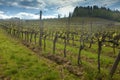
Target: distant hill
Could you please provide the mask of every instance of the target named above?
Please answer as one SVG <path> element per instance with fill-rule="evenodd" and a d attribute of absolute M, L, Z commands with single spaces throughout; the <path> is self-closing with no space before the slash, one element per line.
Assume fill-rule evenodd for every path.
<path fill-rule="evenodd" d="M 111 20 L 120 21 L 120 11 L 116 10 L 114 11 L 110 9 L 105 7 L 101 7 L 99 8 L 98 6 L 94 5 L 95 6 L 81 7 L 82 6 L 78 7 L 78 5 L 74 10 L 73 14 L 71 15 L 74 17 L 95 17 L 107 19 Z"/>

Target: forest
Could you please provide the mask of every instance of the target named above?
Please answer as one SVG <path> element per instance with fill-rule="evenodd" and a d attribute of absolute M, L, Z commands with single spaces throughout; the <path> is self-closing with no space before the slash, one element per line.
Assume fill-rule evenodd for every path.
<path fill-rule="evenodd" d="M 81 7 L 83 6 L 78 7 L 78 6 L 75 8 L 72 16 L 75 17 L 97 17 L 111 20 L 120 21 L 120 11 L 116 10 L 112 10 L 108 8 L 104 7 L 99 7 L 95 5 L 93 6 Z"/>

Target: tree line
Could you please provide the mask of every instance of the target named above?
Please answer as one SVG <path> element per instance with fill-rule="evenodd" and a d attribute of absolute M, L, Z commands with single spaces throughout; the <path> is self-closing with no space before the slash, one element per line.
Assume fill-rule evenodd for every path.
<path fill-rule="evenodd" d="M 104 7 L 99 7 L 95 5 L 93 6 L 81 7 L 83 6 L 78 7 L 78 6 L 74 9 L 73 14 L 72 16 L 75 17 L 95 17 L 107 19 L 111 20 L 120 21 L 120 11 L 116 10 L 112 10 L 108 8 Z"/>

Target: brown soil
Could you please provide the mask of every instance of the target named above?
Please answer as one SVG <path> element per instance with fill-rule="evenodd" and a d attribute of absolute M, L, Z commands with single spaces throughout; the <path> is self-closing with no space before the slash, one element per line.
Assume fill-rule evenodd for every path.
<path fill-rule="evenodd" d="M 3 75 L 0 75 L 0 80 L 11 80 L 10 77 L 7 77 Z"/>
<path fill-rule="evenodd" d="M 46 55 L 40 54 L 40 50 L 42 50 L 38 47 L 34 47 L 32 44 L 32 46 L 27 43 L 24 42 L 23 44 L 31 50 L 36 53 L 40 55 L 40 56 L 44 56 L 43 57 L 48 59 L 58 64 L 63 66 L 64 69 L 66 69 L 71 73 L 77 76 L 82 76 L 83 72 L 83 70 L 82 66 L 73 66 L 70 61 L 65 58 L 62 57 L 54 54 L 50 54 Z"/>

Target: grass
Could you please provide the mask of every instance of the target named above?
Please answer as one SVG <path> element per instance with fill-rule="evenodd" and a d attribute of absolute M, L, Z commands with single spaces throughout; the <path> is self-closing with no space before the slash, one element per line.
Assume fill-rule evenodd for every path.
<path fill-rule="evenodd" d="M 89 80 L 93 79 L 92 80 L 96 79 L 98 75 L 97 72 L 98 71 L 97 68 L 97 51 L 93 52 L 88 51 L 84 50 L 83 50 L 81 54 L 82 59 L 81 59 L 83 64 L 82 65 L 85 71 L 84 76 L 84 80 Z M 113 48 L 105 47 L 105 50 L 103 46 L 103 51 L 102 51 L 103 53 L 101 55 L 101 74 L 98 76 L 102 76 L 105 80 L 109 78 L 109 72 L 111 68 L 113 63 L 114 63 L 115 59 L 115 58 L 110 57 L 106 55 L 103 55 L 110 51 L 112 51 L 111 49 Z M 67 46 L 67 59 L 72 61 L 73 66 L 74 65 L 77 65 L 77 58 L 78 52 L 78 48 L 74 48 L 71 46 Z M 63 58 L 63 49 L 64 45 L 59 43 L 56 43 L 56 54 L 62 56 Z M 45 53 L 52 53 L 52 42 L 48 40 L 47 41 L 47 45 Z M 120 74 L 116 72 L 116 74 L 115 74 L 113 79 L 118 80 L 120 79 L 120 77 L 117 75 Z M 94 46 L 92 47 L 94 50 L 98 48 L 97 47 L 96 45 L 92 45 Z M 120 64 L 119 64 L 117 69 L 119 73 L 120 65 Z M 105 51 L 106 48 L 108 51 Z"/>
<path fill-rule="evenodd" d="M 19 80 L 61 80 L 62 78 L 61 79 L 61 74 L 59 68 L 56 67 L 60 66 L 42 57 L 39 57 L 32 52 L 24 46 L 18 41 L 13 39 L 12 38 L 7 36 L 4 32 L 4 31 L 0 29 L 0 80 L 2 79 Z M 64 78 L 66 80 L 78 80 L 80 79 L 66 71 L 63 71 L 64 75 L 65 73 Z"/>
<path fill-rule="evenodd" d="M 89 50 L 83 50 L 81 54 L 83 65 L 85 71 L 84 75 L 84 79 L 82 80 L 84 80 L 88 79 L 86 80 L 96 79 L 97 75 L 98 77 L 97 70 L 97 44 L 93 44 L 92 48 Z M 112 48 L 108 47 L 105 47 L 103 46 L 101 57 L 101 68 L 102 72 L 101 70 L 102 74 L 99 76 L 103 76 L 103 78 L 108 79 L 104 77 L 109 76 L 109 72 L 111 67 L 112 67 L 113 61 L 114 63 L 115 58 L 107 56 L 110 55 L 107 53 L 112 52 Z M 74 65 L 77 65 L 77 58 L 78 52 L 78 48 L 71 46 L 67 45 L 67 59 L 72 61 L 73 66 Z M 47 50 L 42 53 L 45 54 L 46 52 L 46 56 L 48 54 L 52 54 L 52 49 L 53 45 L 52 47 L 53 43 L 52 40 L 46 40 L 46 45 L 47 43 L 46 49 Z M 63 58 L 63 51 L 64 45 L 58 42 L 56 44 L 56 54 L 62 56 Z M 115 78 L 114 79 L 118 80 L 119 78 L 118 74 L 114 75 Z M 119 71 L 120 67 L 119 66 L 117 70 Z M 118 52 L 118 49 L 116 49 L 116 52 Z M 79 45 L 78 43 L 77 41 L 77 45 Z M 37 40 L 38 42 L 38 37 Z M 104 76 L 105 75 L 107 76 Z"/>
<path fill-rule="evenodd" d="M 97 67 L 97 43 L 96 43 L 94 44 L 93 44 L 92 48 L 88 48 L 87 50 L 83 50 L 81 54 L 82 60 L 82 66 L 84 69 L 84 73 L 82 77 L 80 77 L 80 80 L 96 80 L 97 77 L 102 76 L 103 80 L 110 80 L 108 79 L 109 75 L 109 72 L 115 59 L 116 58 L 112 56 L 112 58 L 110 55 L 113 51 L 111 47 L 107 47 L 103 46 L 102 48 L 101 59 L 101 74 L 98 74 Z M 108 20 L 96 18 L 86 18 L 82 17 L 84 18 L 72 18 L 70 28 L 71 26 L 71 30 L 75 31 L 79 33 L 80 33 L 81 26 L 84 26 L 81 24 L 84 20 L 84 23 L 85 21 L 84 28 L 85 29 L 86 33 L 90 26 L 90 22 L 93 22 L 93 29 L 100 29 L 97 27 L 104 26 L 105 26 L 106 22 L 108 24 L 112 22 L 114 22 Z M 56 31 L 65 31 L 66 24 L 67 20 L 65 19 L 58 19 L 60 20 L 55 19 L 51 19 L 49 20 L 44 20 L 44 26 L 46 30 L 46 32 L 50 32 L 47 30 Z M 77 65 L 77 57 L 78 53 L 79 41 L 75 41 L 76 46 L 74 47 L 70 45 L 67 45 L 67 59 L 72 61 L 73 66 L 74 65 Z M 6 56 L 12 58 L 8 60 L 16 59 L 18 64 L 23 64 L 21 63 L 25 62 L 24 65 L 26 65 L 25 68 L 26 70 L 26 66 L 29 66 L 38 63 L 39 61 L 36 62 L 36 60 L 34 61 L 34 59 L 31 57 L 30 58 L 30 60 L 28 58 L 26 61 L 26 57 L 23 55 L 18 55 L 20 54 L 18 50 L 18 52 L 13 50 L 15 54 L 16 53 L 19 53 L 17 56 L 19 57 L 14 56 L 10 56 L 4 55 Z M 47 71 L 47 68 L 49 72 L 49 69 L 46 67 L 51 66 L 55 67 L 55 65 L 45 64 L 46 60 L 44 60 L 43 64 L 39 63 L 39 65 L 37 66 L 32 66 L 32 68 L 26 72 L 29 76 L 34 76 L 33 73 L 27 73 L 28 72 L 34 72 L 36 77 L 37 74 L 35 68 L 37 67 L 39 72 L 39 68 L 41 73 L 41 68 L 38 67 L 38 66 L 43 65 L 41 66 L 45 65 L 46 66 L 45 70 Z M 64 47 L 63 40 L 58 40 L 56 44 L 56 55 L 59 55 L 63 57 L 63 49 Z M 59 79 L 61 79 L 61 76 L 59 70 L 52 70 L 55 72 L 52 72 L 48 75 L 51 75 L 47 78 L 45 77 L 45 80 L 51 79 L 54 80 L 54 78 L 58 80 Z M 46 56 L 48 54 L 52 54 L 52 49 L 53 45 L 52 38 L 50 35 L 51 40 L 46 40 L 46 45 L 47 43 L 46 49 L 47 50 L 42 53 L 45 54 L 46 52 Z M 120 75 L 120 64 L 119 64 L 116 72 L 114 76 L 113 75 L 113 80 L 119 80 L 120 78 L 119 73 Z M 72 75 L 68 76 L 67 74 L 66 77 L 63 78 L 66 80 L 75 80 L 79 79 Z M 29 24 L 26 24 L 27 26 L 30 25 L 31 27 L 31 28 L 35 25 L 31 25 L 31 21 L 29 21 Z M 39 33 L 37 36 L 37 44 L 34 46 L 38 46 L 38 44 L 39 38 L 38 40 Z M 16 68 L 12 71 L 13 75 L 15 73 L 17 73 Z M 79 40 L 79 38 L 76 34 L 75 39 Z M 28 54 L 28 49 L 25 48 L 26 54 Z M 37 21 L 33 23 L 38 25 L 39 21 Z M 101 24 L 98 25 L 96 22 L 100 22 Z M 53 77 L 53 75 L 57 75 L 57 79 L 56 77 Z M 65 70 L 64 72 L 68 74 L 69 73 Z M 115 54 L 111 54 L 113 55 L 117 56 L 117 53 Z M 34 29 L 38 31 L 37 28 L 40 28 L 38 27 Z M 118 52 L 119 49 L 116 49 L 116 52 Z M 21 57 L 25 57 L 24 59 L 19 58 Z M 70 40 L 71 45 L 72 44 L 72 40 Z M 84 43 L 87 45 L 89 45 L 89 43 Z M 34 56 L 30 54 L 28 55 L 31 56 Z M 43 71 L 42 70 L 44 76 L 44 69 Z M 78 24 L 76 25 L 71 25 L 73 24 Z M 39 79 L 42 80 L 44 77 L 42 78 Z M 15 45 L 17 44 L 19 43 L 15 43 Z M 24 74 L 24 75 L 26 74 L 22 73 L 20 74 Z M 30 61 L 33 60 L 31 63 Z M 11 47 L 10 51 L 12 49 Z M 27 64 L 28 60 L 29 62 Z M 52 77 L 52 78 L 48 78 L 50 77 Z M 14 43 L 13 41 L 12 44 Z M 76 47 L 77 45 L 77 49 Z M 27 79 L 29 79 L 28 77 Z M 33 77 L 32 79 L 34 79 Z M 61 27 L 63 28 L 60 28 Z M 112 29 L 113 31 L 113 28 Z M 94 33 L 94 30 L 93 31 Z M 23 49 L 23 46 L 22 47 Z M 35 63 L 32 63 L 33 62 Z"/>

